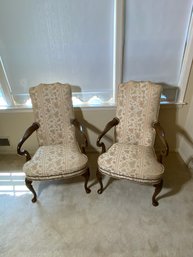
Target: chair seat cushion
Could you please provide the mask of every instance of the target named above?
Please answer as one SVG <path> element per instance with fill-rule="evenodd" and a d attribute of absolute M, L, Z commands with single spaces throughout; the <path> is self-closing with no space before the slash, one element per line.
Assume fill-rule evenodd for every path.
<path fill-rule="evenodd" d="M 88 160 L 87 156 L 80 152 L 79 148 L 76 144 L 68 146 L 62 145 L 55 145 L 43 146 L 39 147 L 35 154 L 30 161 L 26 162 L 23 167 L 23 170 L 26 174 L 26 178 L 34 180 L 39 180 L 59 178 L 67 178 L 75 176 L 84 173 Z"/>
<path fill-rule="evenodd" d="M 111 176 L 117 178 L 124 178 L 140 182 L 153 183 L 159 181 L 164 171 L 164 166 L 158 162 L 153 148 L 149 146 L 133 145 L 126 144 L 122 143 L 115 143 L 109 148 L 107 152 L 99 156 L 98 160 L 98 164 L 99 170 L 103 173 Z"/>

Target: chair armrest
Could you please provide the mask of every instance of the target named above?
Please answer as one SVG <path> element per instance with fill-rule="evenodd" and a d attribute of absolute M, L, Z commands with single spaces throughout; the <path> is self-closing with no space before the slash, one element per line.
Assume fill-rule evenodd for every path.
<path fill-rule="evenodd" d="M 102 151 L 101 153 L 107 152 L 106 151 L 106 147 L 104 143 L 102 142 L 100 142 L 100 141 L 105 134 L 113 127 L 117 125 L 119 123 L 119 119 L 115 117 L 116 118 L 114 118 L 106 124 L 105 128 L 101 134 L 99 136 L 97 140 L 97 143 L 96 143 L 98 147 L 102 147 Z"/>
<path fill-rule="evenodd" d="M 81 136 L 83 140 L 82 144 L 81 145 L 81 149 L 82 153 L 86 154 L 84 153 L 86 153 L 85 149 L 88 145 L 87 137 L 85 133 L 84 132 L 82 124 L 76 119 L 71 119 L 71 124 L 73 124 L 78 130 L 81 134 Z"/>
<path fill-rule="evenodd" d="M 169 147 L 165 136 L 165 133 L 159 122 L 155 122 L 154 124 L 153 122 L 153 128 L 155 129 L 156 133 L 158 136 L 164 147 L 161 151 L 160 162 L 162 162 L 162 157 L 164 156 L 168 156 L 169 151 Z"/>
<path fill-rule="evenodd" d="M 21 149 L 22 146 L 25 141 L 31 136 L 33 132 L 37 130 L 40 126 L 39 123 L 35 122 L 25 131 L 24 135 L 18 144 L 17 149 L 17 153 L 22 156 L 25 155 L 26 159 L 26 161 L 28 161 L 32 158 L 31 157 L 29 153 L 27 150 Z"/>

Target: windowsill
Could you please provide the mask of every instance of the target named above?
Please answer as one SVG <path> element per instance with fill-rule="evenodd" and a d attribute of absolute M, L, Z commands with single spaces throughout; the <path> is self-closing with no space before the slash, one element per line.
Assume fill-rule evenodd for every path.
<path fill-rule="evenodd" d="M 0 113 L 15 112 L 32 112 L 32 107 L 30 106 L 26 106 L 20 105 L 22 106 L 11 106 L 7 107 L 5 106 L 1 107 L 0 105 Z M 91 105 L 86 104 L 84 105 L 78 106 L 74 106 L 75 110 L 78 109 L 90 110 L 97 109 L 113 109 L 117 106 L 115 104 Z M 163 109 L 177 108 L 181 108 L 188 103 L 176 102 L 161 102 L 160 104 L 160 108 Z"/>

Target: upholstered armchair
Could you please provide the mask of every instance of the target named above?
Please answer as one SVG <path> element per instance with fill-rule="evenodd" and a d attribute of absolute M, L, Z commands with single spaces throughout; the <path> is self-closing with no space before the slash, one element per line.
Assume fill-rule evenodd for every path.
<path fill-rule="evenodd" d="M 26 156 L 26 162 L 22 168 L 26 175 L 25 183 L 28 188 L 33 194 L 32 202 L 36 202 L 37 196 L 32 184 L 33 181 L 37 181 L 59 179 L 66 179 L 81 175 L 85 177 L 85 182 L 84 186 L 87 194 L 91 192 L 87 185 L 90 174 L 88 166 L 88 159 L 85 153 L 85 148 L 87 145 L 87 140 L 81 125 L 74 117 L 71 94 L 71 86 L 67 84 L 54 83 L 56 84 L 41 84 L 35 87 L 30 88 L 29 92 L 31 99 L 35 118 L 35 122 L 27 129 L 19 143 L 17 149 L 17 154 Z M 23 143 L 31 136 L 34 131 L 36 131 L 39 147 L 33 157 L 31 157 L 28 151 L 22 148 Z M 76 127 L 82 136 L 81 151 L 77 141 L 75 134 Z"/>
<path fill-rule="evenodd" d="M 152 204 L 157 207 L 158 203 L 156 197 L 161 191 L 163 184 L 163 179 L 164 167 L 162 163 L 162 157 L 168 155 L 169 148 L 165 138 L 165 134 L 160 124 L 157 120 L 159 111 L 161 90 L 162 90 L 162 86 L 148 82 L 138 82 L 130 81 L 130 82 L 119 85 L 118 92 L 116 113 L 116 117 L 107 124 L 104 130 L 98 138 L 97 141 L 97 146 L 102 147 L 102 152 L 98 159 L 98 163 L 97 178 L 101 188 L 97 191 L 100 195 L 103 191 L 102 174 L 121 179 L 121 178 L 142 183 L 151 184 L 156 188 L 152 197 Z M 106 151 L 106 145 L 100 140 L 113 126 L 115 130 L 115 135 L 114 142 L 110 148 Z M 162 143 L 162 150 L 156 155 L 154 149 L 154 142 L 156 132 Z"/>

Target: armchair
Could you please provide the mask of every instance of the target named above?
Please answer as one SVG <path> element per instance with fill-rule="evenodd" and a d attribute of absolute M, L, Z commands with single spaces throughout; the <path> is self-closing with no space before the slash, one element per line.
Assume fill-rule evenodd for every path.
<path fill-rule="evenodd" d="M 87 185 L 90 174 L 88 166 L 88 159 L 85 153 L 85 148 L 87 145 L 87 140 L 80 123 L 74 117 L 71 96 L 71 86 L 67 84 L 54 83 L 56 84 L 41 84 L 35 87 L 30 88 L 29 92 L 31 97 L 35 121 L 25 132 L 17 147 L 17 152 L 18 154 L 26 157 L 26 162 L 22 168 L 26 175 L 25 183 L 28 188 L 33 194 L 32 203 L 36 202 L 37 198 L 37 195 L 32 185 L 32 181 L 37 181 L 59 179 L 66 179 L 81 175 L 86 179 L 84 185 L 86 193 L 90 193 L 90 190 Z M 39 147 L 33 157 L 31 157 L 28 151 L 22 148 L 24 143 L 36 130 Z M 81 151 L 80 149 L 75 136 L 75 129 L 78 129 L 82 137 Z"/>
<path fill-rule="evenodd" d="M 152 197 L 152 203 L 154 206 L 158 206 L 157 196 L 161 191 L 163 184 L 163 180 L 162 176 L 164 172 L 164 167 L 162 163 L 163 156 L 167 156 L 169 151 L 168 143 L 167 143 L 164 132 L 160 124 L 157 120 L 159 109 L 160 95 L 162 90 L 161 86 L 150 82 L 138 82 L 130 81 L 130 82 L 119 85 L 117 101 L 116 118 L 112 119 L 106 126 L 103 132 L 99 136 L 97 140 L 97 146 L 102 148 L 102 152 L 98 159 L 98 167 L 96 175 L 100 186 L 97 193 L 101 194 L 103 191 L 102 174 L 119 179 L 122 178 L 137 182 L 148 184 L 151 184 L 156 188 Z M 106 133 L 114 126 L 115 133 L 115 143 L 106 151 L 105 144 L 101 140 Z M 162 143 L 163 147 L 157 158 L 154 149 L 155 132 L 158 135 Z"/>

